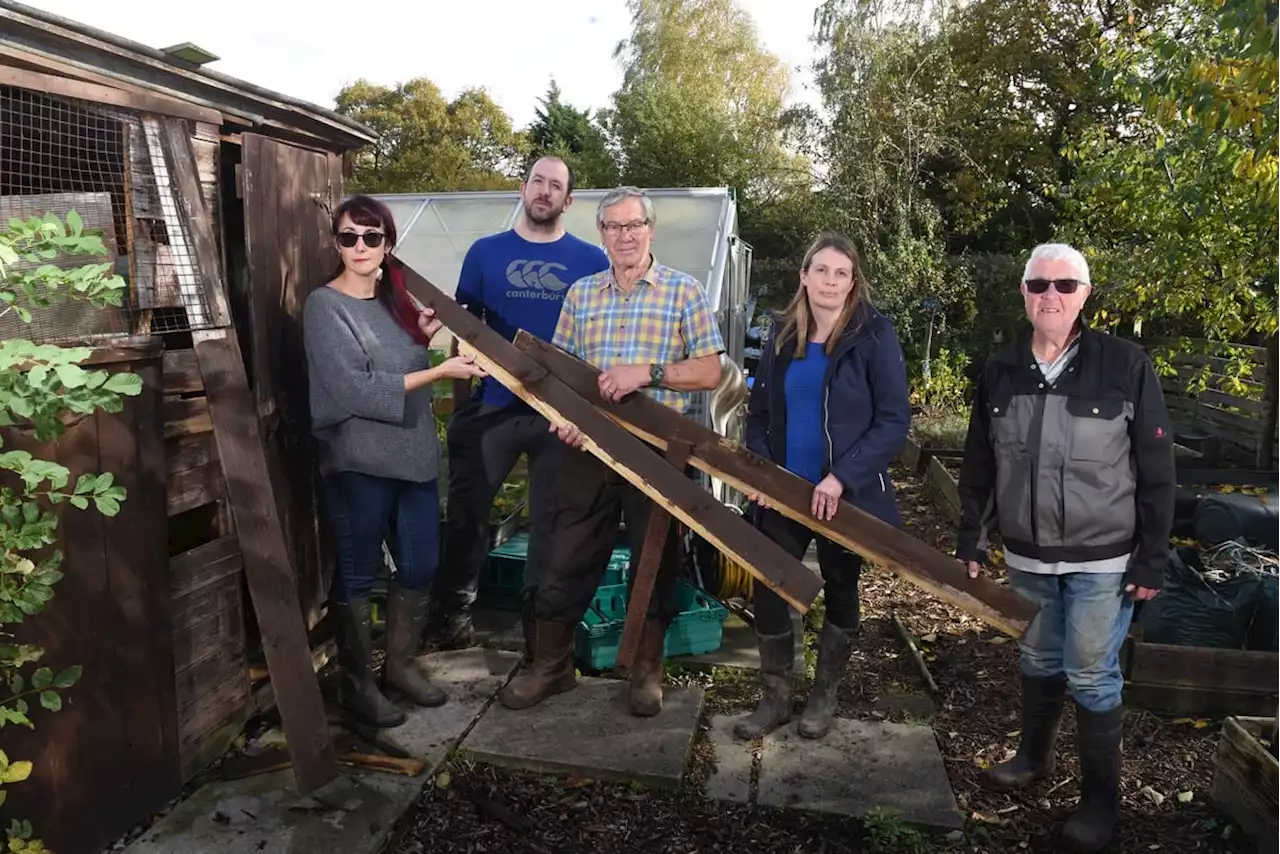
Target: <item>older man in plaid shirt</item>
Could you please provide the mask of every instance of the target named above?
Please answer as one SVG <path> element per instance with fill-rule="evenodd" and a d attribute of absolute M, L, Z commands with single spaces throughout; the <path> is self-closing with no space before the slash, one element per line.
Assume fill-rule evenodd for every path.
<path fill-rule="evenodd" d="M 656 222 L 651 200 L 638 188 L 622 187 L 607 194 L 598 205 L 597 220 L 611 268 L 575 282 L 566 295 L 553 343 L 602 370 L 598 388 L 603 399 L 617 402 L 636 391 L 650 395 L 681 413 L 687 410 L 692 393 L 716 388 L 721 375 L 720 354 L 725 348 L 701 284 L 690 275 L 657 263 L 649 251 Z M 510 709 L 523 709 L 576 686 L 572 647 L 574 632 L 600 582 L 615 543 L 620 516 L 626 519 L 634 565 L 638 565 L 651 504 L 649 499 L 589 453 L 570 454 L 558 483 L 550 558 L 535 601 L 536 633 L 534 661 L 501 692 L 500 701 Z M 666 630 L 676 611 L 672 597 L 677 579 L 678 536 L 674 525 L 668 537 L 631 676 L 629 698 L 632 715 L 655 716 L 662 708 L 662 662 Z M 583 436 L 573 424 L 553 428 L 565 443 L 580 449 Z"/>

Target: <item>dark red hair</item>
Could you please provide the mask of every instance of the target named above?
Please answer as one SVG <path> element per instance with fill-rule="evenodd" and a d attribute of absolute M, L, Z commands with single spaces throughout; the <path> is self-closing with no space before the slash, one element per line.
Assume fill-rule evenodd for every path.
<path fill-rule="evenodd" d="M 427 346 L 429 341 L 419 327 L 417 319 L 420 312 L 409 294 L 399 271 L 384 257 L 381 267 L 382 275 L 376 284 L 375 295 L 397 323 L 419 344 Z M 354 225 L 381 229 L 385 236 L 385 247 L 388 254 L 395 245 L 397 237 L 396 226 L 390 210 L 381 202 L 367 195 L 354 195 L 342 202 L 334 212 L 332 219 L 332 234 L 337 237 L 340 220 L 346 215 Z"/>

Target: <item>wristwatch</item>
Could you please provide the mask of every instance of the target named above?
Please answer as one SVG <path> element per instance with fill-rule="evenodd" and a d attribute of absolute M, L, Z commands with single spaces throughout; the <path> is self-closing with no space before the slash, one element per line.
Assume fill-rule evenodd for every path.
<path fill-rule="evenodd" d="M 661 364 L 655 364 L 650 365 L 650 387 L 660 387 L 665 377 L 665 367 Z"/>

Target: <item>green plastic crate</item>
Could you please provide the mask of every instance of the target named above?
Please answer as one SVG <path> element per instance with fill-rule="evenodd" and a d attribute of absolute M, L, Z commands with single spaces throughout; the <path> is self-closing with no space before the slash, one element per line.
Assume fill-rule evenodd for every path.
<path fill-rule="evenodd" d="M 664 658 L 713 652 L 719 648 L 722 641 L 723 625 L 728 613 L 728 608 L 682 577 L 678 583 L 676 595 L 681 613 L 670 623 L 664 642 Z M 581 665 L 590 670 L 609 670 L 615 665 L 625 620 L 628 595 L 626 583 L 599 587 L 575 634 L 575 655 Z"/>
<path fill-rule="evenodd" d="M 477 603 L 482 607 L 503 610 L 520 610 L 522 605 L 523 576 L 528 554 L 529 532 L 519 532 L 489 552 L 489 557 L 480 579 L 477 592 Z M 619 546 L 614 549 L 601 582 L 601 588 L 626 583 L 630 564 L 630 552 L 627 546 Z"/>

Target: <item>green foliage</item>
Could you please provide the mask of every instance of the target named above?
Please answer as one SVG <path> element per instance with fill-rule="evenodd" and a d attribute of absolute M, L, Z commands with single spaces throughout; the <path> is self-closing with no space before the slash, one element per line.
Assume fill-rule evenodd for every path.
<path fill-rule="evenodd" d="M 530 146 L 530 151 L 526 161 L 526 169 L 539 157 L 546 155 L 558 156 L 566 162 L 574 172 L 576 186 L 580 188 L 610 188 L 618 184 L 618 169 L 602 128 L 587 111 L 577 109 L 563 102 L 560 89 L 553 81 L 535 116 L 535 121 L 526 132 Z"/>
<path fill-rule="evenodd" d="M 0 729 L 11 724 L 35 728 L 31 716 L 35 703 L 46 712 L 59 712 L 64 704 L 62 692 L 78 683 L 81 666 L 39 667 L 45 652 L 37 646 L 18 642 L 9 628 L 41 613 L 54 596 L 54 587 L 63 580 L 61 551 L 56 550 L 58 517 L 50 507 L 65 503 L 81 511 L 92 505 L 102 515 L 115 516 L 127 494 L 110 473 L 83 473 L 74 479 L 68 468 L 18 449 L 0 451 L 0 507 L 0 684 L 7 688 L 7 697 L 0 691 Z M 36 344 L 23 338 L 0 341 L 0 427 L 30 432 L 40 441 L 54 440 L 64 433 L 66 416 L 84 417 L 99 409 L 115 413 L 122 409 L 122 397 L 140 394 L 142 380 L 133 374 L 88 370 L 80 366 L 93 350 Z M 31 317 L 28 308 L 50 305 L 67 298 L 85 299 L 98 306 L 121 305 L 125 285 L 119 277 L 106 275 L 111 265 L 91 264 L 63 269 L 53 264 L 32 265 L 57 259 L 61 255 L 105 255 L 101 235 L 85 234 L 80 216 L 72 210 L 64 223 L 52 214 L 24 221 L 11 219 L 8 232 L 0 232 L 0 299 L 25 322 Z M 47 852 L 28 821 L 14 819 L 7 830 L 9 852 Z M 35 770 L 31 760 L 12 760 L 0 750 L 0 786 L 26 781 Z M 0 787 L 0 807 L 8 794 Z"/>
<path fill-rule="evenodd" d="M 363 123 L 381 134 L 379 141 L 372 149 L 358 153 L 350 186 L 351 191 L 377 193 L 509 189 L 517 186 L 527 147 L 525 136 L 513 130 L 510 118 L 483 90 L 469 89 L 450 102 L 445 100 L 438 87 L 427 78 L 416 78 L 389 88 L 360 80 L 342 89 L 337 96 L 335 111 Z"/>
<path fill-rule="evenodd" d="M 1277 221 L 1276 24 L 1267 20 L 1264 3 L 1247 0 L 1172 0 L 1147 18 L 1137 18 L 1106 44 L 1102 57 L 1109 83 L 1129 107 L 1125 121 L 1115 133 L 1098 126 L 1081 135 L 1071 152 L 1080 169 L 1071 193 L 1069 233 L 1095 257 L 1095 278 L 1109 285 L 1099 292 L 1102 325 L 1128 330 L 1137 327 L 1146 335 L 1187 335 L 1226 341 L 1242 341 L 1275 334 L 1277 327 Z"/>
<path fill-rule="evenodd" d="M 943 347 L 929 360 L 929 372 L 926 376 L 921 361 L 910 376 L 910 400 L 912 405 L 933 413 L 965 411 L 970 403 L 972 392 L 972 384 L 967 375 L 969 357 L 962 353 L 954 353 Z"/>
<path fill-rule="evenodd" d="M 929 850 L 928 839 L 923 832 L 907 823 L 900 817 L 877 808 L 864 817 L 864 825 L 871 851 L 875 854 L 923 854 Z"/>

